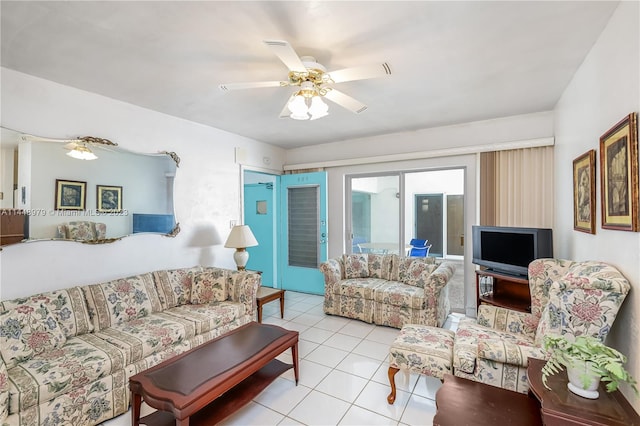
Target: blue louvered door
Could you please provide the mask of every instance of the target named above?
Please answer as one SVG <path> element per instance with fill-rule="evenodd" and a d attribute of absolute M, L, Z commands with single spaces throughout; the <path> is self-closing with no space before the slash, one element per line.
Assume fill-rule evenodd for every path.
<path fill-rule="evenodd" d="M 279 277 L 282 289 L 315 294 L 324 294 L 324 281 L 322 273 L 318 269 L 319 264 L 327 259 L 327 231 L 326 172 L 315 172 L 280 176 L 279 194 L 280 208 L 279 241 L 278 248 Z"/>

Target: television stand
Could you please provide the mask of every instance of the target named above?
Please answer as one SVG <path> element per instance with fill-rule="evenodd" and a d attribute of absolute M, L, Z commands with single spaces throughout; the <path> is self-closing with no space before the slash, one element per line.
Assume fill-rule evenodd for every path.
<path fill-rule="evenodd" d="M 506 274 L 486 269 L 476 270 L 476 283 L 477 307 L 482 303 L 523 312 L 531 312 L 531 300 L 528 277 L 511 275 Z M 486 294 L 482 294 L 481 283 L 481 278 L 485 277 L 490 278 L 493 282 L 493 292 Z"/>

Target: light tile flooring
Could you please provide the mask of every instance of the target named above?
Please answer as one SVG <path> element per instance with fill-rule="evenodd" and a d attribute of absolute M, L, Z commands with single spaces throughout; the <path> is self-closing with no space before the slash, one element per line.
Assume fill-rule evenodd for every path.
<path fill-rule="evenodd" d="M 394 405 L 388 405 L 386 398 L 390 391 L 387 373 L 389 348 L 399 330 L 334 316 L 324 315 L 322 306 L 323 296 L 286 291 L 284 320 L 280 318 L 279 303 L 269 303 L 263 307 L 263 322 L 299 331 L 299 385 L 295 385 L 293 370 L 288 371 L 278 378 L 251 402 L 233 415 L 222 421 L 224 425 L 431 425 L 435 410 L 435 394 L 441 385 L 439 380 L 424 376 L 400 372 L 396 375 L 397 397 Z M 132 424 L 130 412 L 104 423 L 104 426 L 123 426 Z M 461 314 L 451 314 L 444 327 L 456 330 Z M 277 358 L 291 364 L 291 354 L 289 350 Z M 147 414 L 150 409 L 143 404 L 142 415 Z"/>

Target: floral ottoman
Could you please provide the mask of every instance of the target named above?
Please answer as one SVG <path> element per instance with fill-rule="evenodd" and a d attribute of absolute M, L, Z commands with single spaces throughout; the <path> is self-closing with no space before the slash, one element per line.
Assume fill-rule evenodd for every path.
<path fill-rule="evenodd" d="M 395 374 L 401 369 L 416 373 L 428 375 L 443 380 L 445 373 L 452 373 L 452 366 L 454 335 L 453 331 L 436 327 L 414 324 L 407 324 L 402 327 L 399 335 L 393 343 L 390 349 L 390 355 L 388 375 L 391 387 L 391 392 L 387 399 L 389 404 L 394 404 L 396 396 Z"/>

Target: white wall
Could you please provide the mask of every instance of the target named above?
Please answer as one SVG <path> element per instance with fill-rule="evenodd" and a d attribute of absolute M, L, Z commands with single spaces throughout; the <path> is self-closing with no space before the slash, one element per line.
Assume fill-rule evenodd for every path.
<path fill-rule="evenodd" d="M 599 137 L 630 112 L 640 112 L 640 2 L 631 2 L 622 2 L 611 18 L 607 26 L 565 91 L 555 110 L 555 134 L 556 138 L 555 157 L 556 190 L 555 195 L 555 246 L 558 257 L 579 260 L 595 259 L 610 263 L 618 267 L 631 283 L 632 289 L 617 318 L 607 342 L 629 356 L 628 370 L 640 380 L 640 233 L 601 229 L 601 202 Z M 596 235 L 573 231 L 572 178 L 572 160 L 591 149 L 595 149 L 597 153 Z M 640 400 L 626 386 L 622 391 L 640 413 Z"/>
<path fill-rule="evenodd" d="M 235 268 L 231 250 L 222 247 L 229 231 L 229 220 L 240 220 L 241 166 L 235 163 L 235 147 L 247 151 L 244 161 L 249 166 L 255 157 L 261 163 L 254 166 L 264 168 L 263 159 L 268 156 L 272 168 L 277 171 L 282 169 L 284 150 L 220 130 L 162 114 L 3 68 L 1 68 L 1 106 L 3 127 L 35 135 L 61 139 L 89 135 L 106 138 L 118 143 L 122 148 L 138 152 L 156 153 L 164 150 L 176 152 L 182 158 L 175 180 L 175 211 L 182 231 L 174 238 L 155 235 L 139 235 L 128 237 L 111 244 L 91 246 L 73 242 L 38 242 L 18 244 L 4 247 L 1 252 L 0 298 L 5 299 L 68 286 L 94 283 L 107 279 L 159 269 L 203 264 Z"/>

